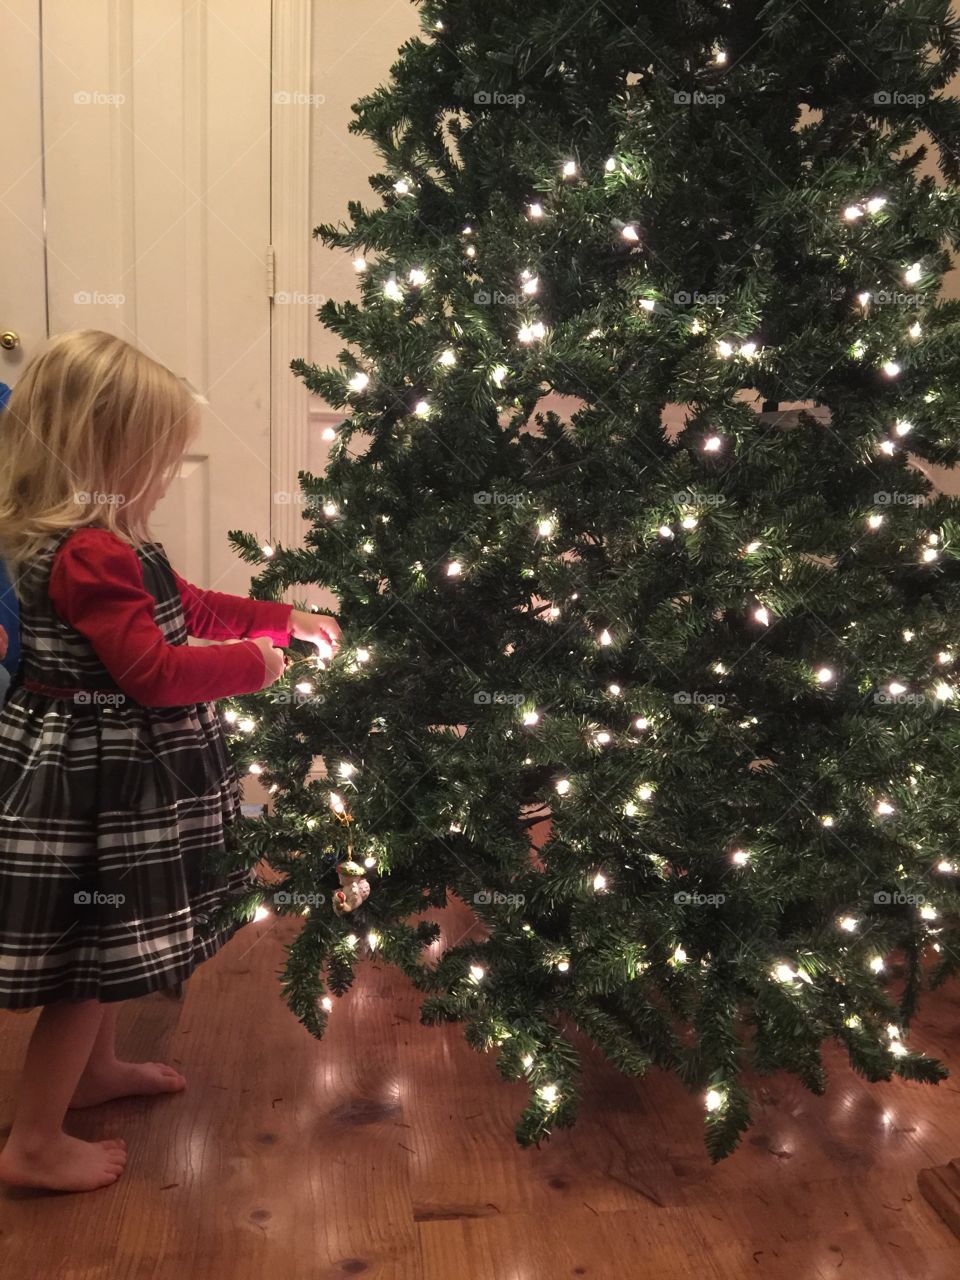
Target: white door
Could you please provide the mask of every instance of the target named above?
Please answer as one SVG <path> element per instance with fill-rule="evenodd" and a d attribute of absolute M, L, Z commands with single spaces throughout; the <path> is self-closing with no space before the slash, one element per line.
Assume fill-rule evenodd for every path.
<path fill-rule="evenodd" d="M 207 398 L 201 434 L 155 517 L 154 529 L 178 571 L 199 585 L 245 594 L 251 573 L 227 544 L 227 530 L 239 527 L 269 537 L 271 509 L 270 436 L 270 306 L 266 265 L 270 234 L 271 0 L 83 0 L 5 0 L 1 15 L 0 118 L 18 121 L 16 130 L 5 128 L 0 221 L 3 291 L 0 328 L 19 331 L 22 345 L 15 359 L 0 358 L 0 380 L 14 382 L 19 360 L 30 356 L 43 338 L 43 311 L 51 334 L 82 327 L 100 327 L 125 337 L 181 375 Z"/>

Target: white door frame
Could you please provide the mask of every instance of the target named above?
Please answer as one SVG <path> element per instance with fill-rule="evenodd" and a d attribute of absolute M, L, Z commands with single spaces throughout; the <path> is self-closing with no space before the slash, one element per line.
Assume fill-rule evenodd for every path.
<path fill-rule="evenodd" d="M 313 112 L 310 107 L 312 88 L 312 32 L 313 0 L 272 0 L 272 107 L 271 262 L 269 267 L 271 296 L 304 294 L 309 289 L 311 232 L 311 149 Z M 272 302 L 271 381 L 271 461 L 274 484 L 271 515 L 271 538 L 290 548 L 301 546 L 304 527 L 297 472 L 308 468 L 310 436 L 310 393 L 290 371 L 290 361 L 309 353 L 311 309 L 303 305 L 282 305 Z"/>

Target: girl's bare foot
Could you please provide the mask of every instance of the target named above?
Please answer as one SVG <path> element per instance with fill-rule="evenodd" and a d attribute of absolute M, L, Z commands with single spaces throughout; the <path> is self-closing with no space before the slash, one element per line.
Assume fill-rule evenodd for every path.
<path fill-rule="evenodd" d="M 0 1153 L 0 1180 L 16 1186 L 40 1188 L 59 1191 L 88 1191 L 109 1185 L 119 1179 L 127 1158 L 124 1140 L 89 1142 L 61 1133 L 55 1138 L 36 1143 L 12 1135 Z"/>
<path fill-rule="evenodd" d="M 70 1104 L 71 1109 L 94 1106 L 117 1098 L 139 1095 L 152 1095 L 177 1092 L 185 1088 L 186 1079 L 173 1068 L 161 1063 L 137 1063 L 117 1061 L 108 1066 L 88 1067 L 79 1082 Z"/>

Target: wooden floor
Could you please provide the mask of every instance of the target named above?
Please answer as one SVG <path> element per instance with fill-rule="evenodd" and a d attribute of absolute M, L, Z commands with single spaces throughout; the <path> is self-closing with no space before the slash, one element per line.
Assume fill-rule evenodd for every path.
<path fill-rule="evenodd" d="M 701 1104 L 664 1075 L 629 1083 L 591 1059 L 581 1123 L 533 1152 L 516 1147 L 511 1131 L 524 1089 L 500 1081 L 492 1060 L 471 1052 L 457 1027 L 422 1028 L 413 992 L 394 972 L 369 966 L 358 989 L 335 1008 L 327 1040 L 314 1043 L 281 1003 L 275 976 L 291 921 L 251 925 L 191 979 L 181 1003 L 159 995 L 125 1007 L 121 1021 L 124 1047 L 131 1056 L 166 1059 L 184 1070 L 191 1082 L 185 1095 L 143 1102 L 127 1100 L 74 1116 L 71 1130 L 81 1136 L 125 1136 L 132 1159 L 117 1185 L 85 1196 L 0 1192 L 0 1276 L 5 1280 L 321 1280 L 358 1275 L 383 1280 L 744 1280 L 821 1280 L 952 1280 L 960 1275 L 960 1246 L 916 1191 L 916 1171 L 960 1155 L 960 992 L 955 988 L 930 1000 L 912 1040 L 952 1061 L 958 1078 L 935 1089 L 902 1083 L 869 1087 L 838 1063 L 827 1097 L 816 1100 L 785 1077 L 760 1082 L 756 1125 L 734 1157 L 714 1168 L 702 1149 Z M 11 1120 L 17 1070 L 34 1015 L 0 1014 L 0 1130 Z M 461 933 L 466 913 L 451 910 L 444 924 Z"/>

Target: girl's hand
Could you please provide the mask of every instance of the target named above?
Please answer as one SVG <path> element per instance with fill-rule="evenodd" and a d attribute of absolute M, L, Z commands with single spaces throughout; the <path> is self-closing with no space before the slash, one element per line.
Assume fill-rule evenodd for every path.
<path fill-rule="evenodd" d="M 331 659 L 340 646 L 341 636 L 340 628 L 336 620 L 330 616 L 310 612 L 293 610 L 290 617 L 291 633 L 294 638 L 314 643 L 317 647 L 319 657 L 323 659 Z"/>
<path fill-rule="evenodd" d="M 274 646 L 272 640 L 268 637 L 256 637 L 253 642 L 260 648 L 264 660 L 265 676 L 261 689 L 267 688 L 276 682 L 285 671 L 285 658 L 283 652 Z"/>

